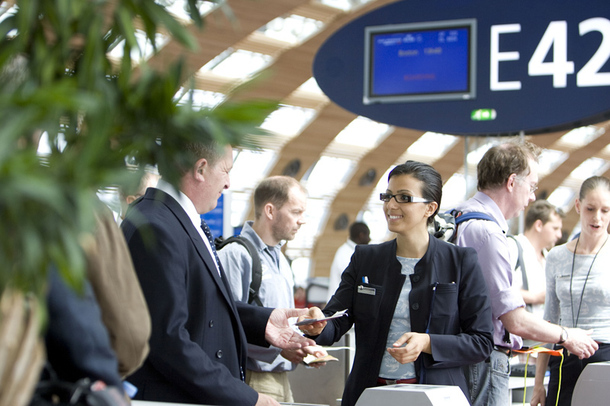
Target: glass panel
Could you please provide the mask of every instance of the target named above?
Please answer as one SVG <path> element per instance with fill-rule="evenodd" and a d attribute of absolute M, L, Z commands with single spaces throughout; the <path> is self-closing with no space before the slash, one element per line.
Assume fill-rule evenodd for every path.
<path fill-rule="evenodd" d="M 293 14 L 288 17 L 278 17 L 271 21 L 259 30 L 263 34 L 268 37 L 295 45 L 304 41 L 315 34 L 323 28 L 324 24 L 320 21 Z"/>
<path fill-rule="evenodd" d="M 269 55 L 243 50 L 236 50 L 211 69 L 214 74 L 225 77 L 237 79 L 244 79 L 253 75 L 266 67 L 272 62 L 273 58 Z"/>
<path fill-rule="evenodd" d="M 312 109 L 305 108 L 287 105 L 283 105 L 269 115 L 260 127 L 262 128 L 275 133 L 292 137 L 300 133 L 306 125 L 308 125 L 315 116 L 316 112 Z"/>
<path fill-rule="evenodd" d="M 377 146 L 380 141 L 384 139 L 391 129 L 391 126 L 371 120 L 365 117 L 359 116 L 344 128 L 334 139 L 333 143 L 362 147 L 369 150 Z"/>
<path fill-rule="evenodd" d="M 322 156 L 315 165 L 306 182 L 306 186 L 310 197 L 321 198 L 325 197 L 329 198 L 336 195 L 345 185 L 348 176 L 352 174 L 357 164 L 354 160 Z"/>

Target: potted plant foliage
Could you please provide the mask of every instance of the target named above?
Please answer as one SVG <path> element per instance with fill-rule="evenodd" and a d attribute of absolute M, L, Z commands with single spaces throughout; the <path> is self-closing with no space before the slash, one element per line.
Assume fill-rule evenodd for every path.
<path fill-rule="evenodd" d="M 137 50 L 136 27 L 140 27 L 154 47 L 156 33 L 161 29 L 188 49 L 195 50 L 196 43 L 185 27 L 166 10 L 167 1 L 135 0 L 19 0 L 10 15 L 4 15 L 0 27 L 0 290 L 0 405 L 26 405 L 45 356 L 39 336 L 44 319 L 44 296 L 48 270 L 51 263 L 76 290 L 84 276 L 86 247 L 95 223 L 94 214 L 95 190 L 131 180 L 125 161 L 170 168 L 181 158 L 184 142 L 213 140 L 234 145 L 250 144 L 261 132 L 257 127 L 276 106 L 275 102 L 257 101 L 223 104 L 213 109 L 196 110 L 190 105 L 178 105 L 174 95 L 184 83 L 180 60 L 170 64 L 162 71 L 148 69 L 145 63 L 139 64 L 137 76 L 133 69 L 132 50 Z M 194 24 L 204 30 L 203 21 L 197 11 L 199 0 L 187 0 L 186 5 Z M 42 159 L 37 153 L 40 136 L 48 138 L 51 151 Z M 107 54 L 117 44 L 124 48 L 120 63 L 112 63 Z M 168 181 L 176 181 L 179 175 L 170 173 Z"/>

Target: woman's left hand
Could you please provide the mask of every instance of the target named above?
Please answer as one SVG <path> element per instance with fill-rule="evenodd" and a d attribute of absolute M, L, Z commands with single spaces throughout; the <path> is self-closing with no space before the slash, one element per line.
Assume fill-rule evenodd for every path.
<path fill-rule="evenodd" d="M 409 332 L 404 334 L 393 344 L 393 348 L 388 348 L 387 350 L 393 358 L 395 358 L 399 363 L 404 364 L 414 362 L 419 356 L 421 352 L 431 354 L 430 336 L 427 334 Z"/>

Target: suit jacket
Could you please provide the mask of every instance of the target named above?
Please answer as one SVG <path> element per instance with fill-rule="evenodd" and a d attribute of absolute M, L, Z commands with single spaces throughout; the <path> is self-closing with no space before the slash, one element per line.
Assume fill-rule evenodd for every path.
<path fill-rule="evenodd" d="M 231 405 L 255 405 L 259 395 L 243 382 L 247 354 L 246 339 L 258 345 L 267 345 L 264 336 L 265 326 L 272 309 L 262 308 L 234 302 L 223 272 L 221 277 L 205 244 L 187 214 L 176 200 L 161 190 L 149 188 L 144 196 L 130 207 L 122 226 L 150 312 L 152 323 L 150 353 L 142 368 L 128 378 L 139 389 L 135 399 L 171 402 Z"/>
<path fill-rule="evenodd" d="M 432 237 L 427 252 L 416 265 L 414 274 L 410 275 L 412 287 L 409 297 L 411 331 L 423 333 L 429 330 L 433 357 L 422 352 L 414 364 L 419 383 L 460 386 L 468 399 L 468 390 L 461 366 L 480 362 L 487 358 L 493 349 L 491 309 L 486 285 L 474 249 L 457 247 Z M 387 338 L 395 307 L 406 277 L 401 274 L 401 265 L 396 256 L 396 239 L 377 245 L 358 245 L 351 261 L 343 274 L 340 286 L 325 308 L 324 313 L 328 315 L 347 308 L 348 316 L 331 320 L 316 340 L 320 345 L 329 345 L 335 342 L 355 324 L 356 340 L 356 351 L 353 367 L 344 390 L 342 405 L 353 406 L 365 388 L 375 386 L 384 353 L 387 347 Z"/>
<path fill-rule="evenodd" d="M 90 284 L 85 280 L 82 292 L 77 292 L 67 285 L 56 269 L 51 268 L 49 272 L 49 286 L 47 296 L 48 326 L 45 335 L 45 342 L 48 362 L 61 381 L 76 382 L 81 379 L 88 378 L 92 381 L 100 380 L 122 391 L 121 377 L 119 376 L 117 358 L 111 347 L 108 333 L 101 319 L 101 312 Z"/>

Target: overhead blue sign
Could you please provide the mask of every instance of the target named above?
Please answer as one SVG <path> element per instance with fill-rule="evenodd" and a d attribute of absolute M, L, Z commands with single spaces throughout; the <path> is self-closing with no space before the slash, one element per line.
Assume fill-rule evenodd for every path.
<path fill-rule="evenodd" d="M 506 135 L 520 132 L 537 133 L 566 129 L 610 119 L 610 3 L 606 0 L 519 0 L 496 2 L 477 0 L 408 0 L 391 4 L 373 11 L 351 22 L 332 35 L 320 48 L 314 61 L 313 72 L 319 86 L 331 100 L 349 111 L 384 123 L 426 131 L 466 135 Z"/>

